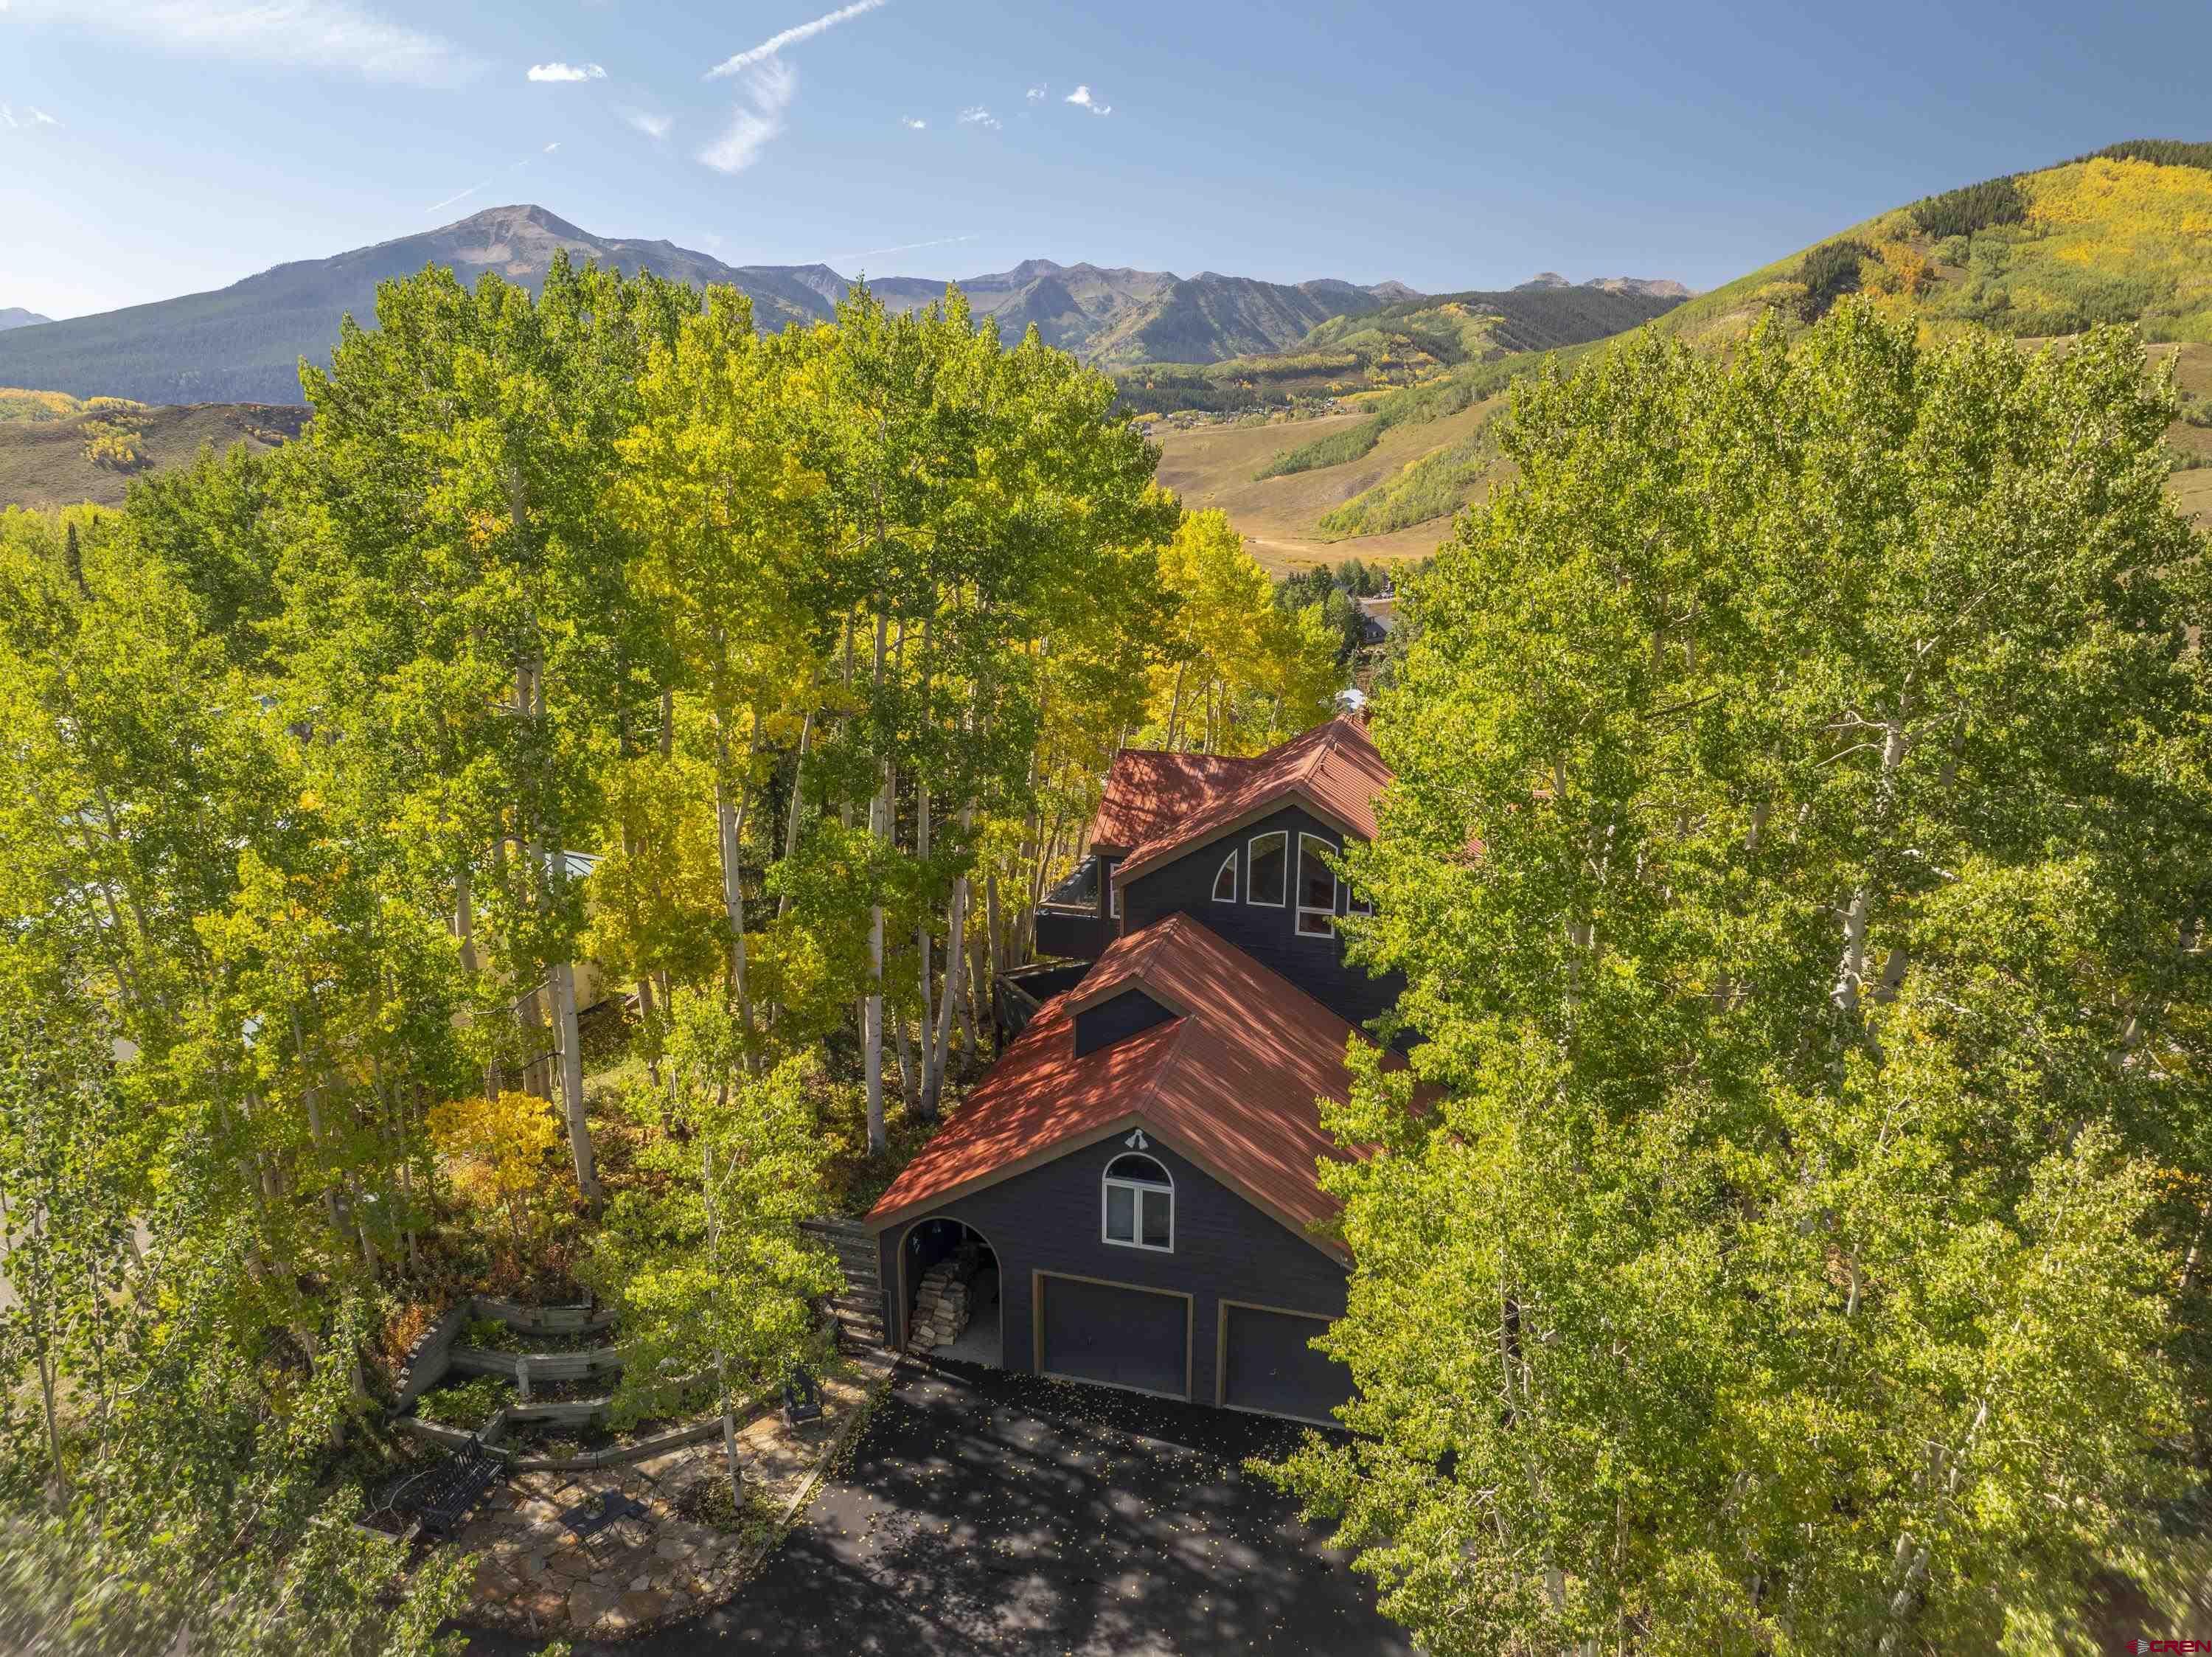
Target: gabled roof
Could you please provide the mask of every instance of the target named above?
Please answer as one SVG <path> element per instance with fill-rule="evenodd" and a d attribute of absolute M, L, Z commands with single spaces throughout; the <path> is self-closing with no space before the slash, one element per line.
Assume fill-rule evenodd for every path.
<path fill-rule="evenodd" d="M 1319 1187 L 1316 1162 L 1347 1154 L 1320 1128 L 1318 1100 L 1349 1097 L 1343 1053 L 1354 1028 L 1316 1001 L 1188 917 L 1178 913 L 1115 942 L 1081 984 L 1048 1003 L 876 1204 L 865 1222 L 873 1231 L 1138 1125 L 1334 1258 L 1345 1258 L 1341 1246 L 1310 1231 L 1334 1218 L 1340 1204 Z M 1140 988 L 1177 1016 L 1079 1057 L 1073 1038 L 1075 1013 L 1130 988 Z"/>
<path fill-rule="evenodd" d="M 1374 802 L 1392 777 L 1359 718 L 1342 715 L 1257 758 L 1244 775 L 1210 794 L 1200 807 L 1165 827 L 1128 853 L 1115 874 L 1123 883 L 1289 803 L 1301 803 L 1355 838 L 1371 840 L 1377 832 Z"/>
<path fill-rule="evenodd" d="M 1109 856 L 1122 855 L 1186 819 L 1261 762 L 1258 758 L 1124 748 L 1115 758 L 1089 838 L 1092 849 Z"/>

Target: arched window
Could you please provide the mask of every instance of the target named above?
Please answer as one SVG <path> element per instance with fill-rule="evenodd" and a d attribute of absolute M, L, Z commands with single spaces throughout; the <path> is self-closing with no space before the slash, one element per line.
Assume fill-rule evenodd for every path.
<path fill-rule="evenodd" d="M 1212 895 L 1214 902 L 1235 903 L 1237 894 L 1237 853 L 1232 849 L 1224 859 L 1218 872 Z"/>
<path fill-rule="evenodd" d="M 1285 875 L 1288 859 L 1286 832 L 1276 831 L 1252 838 L 1249 844 L 1246 903 L 1270 906 L 1282 906 L 1285 900 Z"/>
<path fill-rule="evenodd" d="M 1337 895 L 1337 879 L 1327 858 L 1337 850 L 1331 843 L 1311 834 L 1301 834 L 1299 846 L 1299 873 L 1297 932 L 1304 935 L 1324 937 L 1333 935 Z"/>
<path fill-rule="evenodd" d="M 1171 1179 L 1161 1164 L 1147 1155 L 1127 1154 L 1116 1158 L 1106 1167 L 1102 1192 L 1103 1239 L 1108 1244 L 1171 1252 L 1173 1246 L 1173 1190 Z"/>

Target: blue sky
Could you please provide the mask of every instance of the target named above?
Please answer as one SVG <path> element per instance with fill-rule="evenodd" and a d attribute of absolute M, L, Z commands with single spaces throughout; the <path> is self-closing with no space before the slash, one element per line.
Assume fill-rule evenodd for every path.
<path fill-rule="evenodd" d="M 602 0 L 432 5 L 421 0 L 0 0 L 0 303 L 71 315 L 222 285 L 271 265 L 410 234 L 505 201 L 536 201 L 595 233 L 664 237 L 738 263 L 830 261 L 848 273 L 969 275 L 1031 257 L 1272 277 L 1401 278 L 1428 291 L 1508 285 L 1534 273 L 1673 275 L 1702 289 L 1919 194 L 2139 136 L 2211 138 L 2212 7 L 2193 3 L 1675 3 L 1120 0 L 1092 6 L 1004 0 L 732 0 L 711 6 Z"/>

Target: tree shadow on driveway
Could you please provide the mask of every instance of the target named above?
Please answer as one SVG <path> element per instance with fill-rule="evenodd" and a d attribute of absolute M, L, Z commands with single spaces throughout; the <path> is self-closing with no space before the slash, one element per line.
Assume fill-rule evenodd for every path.
<path fill-rule="evenodd" d="M 1152 1657 L 1236 1651 L 1332 1657 L 1411 1657 L 1410 1641 L 1375 1611 L 1372 1589 L 1278 1491 L 1241 1469 L 1246 1457 L 1279 1454 L 1303 1429 L 1261 1418 L 942 1361 L 904 1367 L 843 1466 L 826 1481 L 803 1523 L 731 1603 L 704 1617 L 612 1647 L 579 1644 L 579 1655 L 603 1650 L 644 1657 L 715 1657 L 729 1652 L 903 1657 L 1072 1654 L 1073 1657 Z M 507 1637 L 477 1636 L 471 1651 L 488 1657 L 531 1649 Z"/>

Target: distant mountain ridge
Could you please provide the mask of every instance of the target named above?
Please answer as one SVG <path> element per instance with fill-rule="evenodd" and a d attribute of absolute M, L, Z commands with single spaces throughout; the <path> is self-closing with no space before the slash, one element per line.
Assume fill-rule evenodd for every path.
<path fill-rule="evenodd" d="M 1693 296 L 1693 290 L 1676 279 L 1629 277 L 1604 277 L 1589 279 L 1577 285 L 1556 272 L 1544 271 L 1528 281 L 1516 285 L 1515 291 L 1530 291 L 1566 289 L 1577 286 L 1613 293 L 1678 301 Z"/>
<path fill-rule="evenodd" d="M 21 308 L 0 308 L 0 332 L 49 322 L 52 319 Z"/>
<path fill-rule="evenodd" d="M 697 285 L 727 283 L 749 294 L 763 328 L 830 318 L 853 281 L 825 265 L 735 266 L 664 240 L 599 237 L 534 204 L 491 208 L 447 226 L 322 259 L 287 262 L 222 289 L 45 326 L 0 339 L 0 385 L 172 404 L 205 402 L 299 403 L 298 360 L 325 364 L 343 314 L 371 324 L 377 283 L 436 264 L 449 265 L 469 284 L 488 269 L 534 289 L 557 253 Z M 1034 324 L 1046 342 L 1099 363 L 1205 362 L 1293 345 L 1321 322 L 1419 296 L 1398 282 L 1363 286 L 1330 278 L 1288 285 L 1202 271 L 1198 277 L 1034 260 L 959 283 L 977 314 L 994 317 L 1010 339 Z M 869 284 L 893 309 L 915 309 L 943 296 L 945 282 L 891 277 Z"/>

